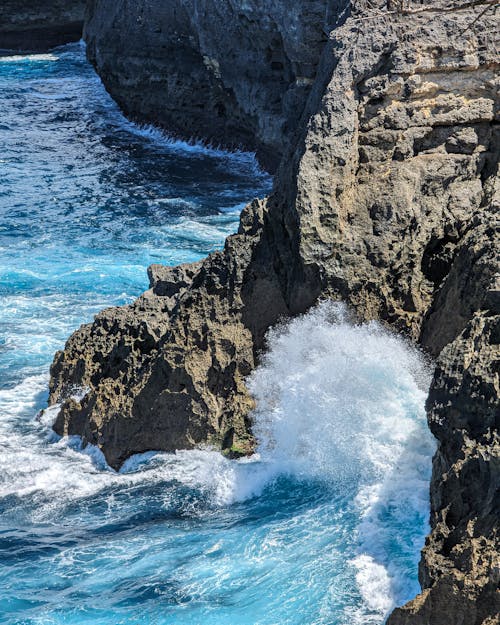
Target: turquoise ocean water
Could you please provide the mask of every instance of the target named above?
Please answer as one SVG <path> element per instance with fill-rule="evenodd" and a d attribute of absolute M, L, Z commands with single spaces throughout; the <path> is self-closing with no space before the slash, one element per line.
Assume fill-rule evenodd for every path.
<path fill-rule="evenodd" d="M 418 353 L 374 324 L 355 327 L 342 306 L 325 305 L 269 335 L 269 355 L 248 382 L 258 402 L 254 426 L 260 442 L 257 456 L 241 461 L 228 461 L 210 450 L 146 455 L 129 460 L 119 474 L 109 469 L 95 448 L 82 449 L 78 438 L 59 439 L 50 431 L 50 417 L 36 418 L 47 399 L 48 370 L 54 352 L 62 347 L 70 332 L 106 306 L 129 302 L 147 287 L 146 267 L 153 262 L 169 264 L 196 260 L 222 245 L 225 236 L 235 230 L 243 203 L 268 192 L 272 181 L 258 169 L 252 154 L 231 154 L 169 140 L 155 129 L 140 129 L 123 118 L 86 61 L 81 45 L 71 45 L 45 55 L 0 57 L 0 624 L 197 625 L 381 625 L 391 607 L 417 593 L 416 568 L 427 527 L 429 478 L 434 445 L 425 425 L 424 403 L 428 372 Z"/>

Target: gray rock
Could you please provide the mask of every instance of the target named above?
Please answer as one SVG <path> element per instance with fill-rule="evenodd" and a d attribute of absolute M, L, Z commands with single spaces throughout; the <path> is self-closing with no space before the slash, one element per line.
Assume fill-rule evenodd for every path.
<path fill-rule="evenodd" d="M 85 29 L 89 57 L 101 76 L 106 87 L 127 114 L 137 120 L 166 127 L 171 133 L 184 138 L 200 137 L 218 145 L 256 150 L 262 162 L 271 169 L 275 168 L 296 126 L 315 76 L 318 60 L 327 37 L 325 27 L 341 0 L 207 0 L 177 0 L 173 2 L 144 2 L 132 0 L 89 0 L 88 18 Z"/>
<path fill-rule="evenodd" d="M 338 8 L 337 23 L 312 74 L 315 78 L 300 117 L 282 131 L 288 136 L 272 195 L 265 201 L 254 201 L 243 212 L 238 233 L 228 238 L 223 250 L 194 265 L 173 269 L 154 266 L 149 270 L 151 288 L 131 306 L 106 310 L 74 334 L 53 362 L 50 402 L 65 400 L 74 384 L 90 388 L 82 402 L 64 401 L 55 428 L 61 434 L 74 433 L 99 446 L 112 466 L 118 467 L 130 454 L 149 449 L 173 449 L 207 442 L 231 454 L 247 453 L 253 446 L 250 417 L 253 403 L 244 383 L 263 349 L 265 331 L 282 317 L 306 311 L 320 296 L 347 301 L 361 319 L 379 319 L 419 343 L 438 360 L 428 400 L 429 424 L 438 441 L 431 486 L 431 530 L 420 565 L 421 595 L 389 617 L 389 625 L 496 624 L 498 620 L 497 568 L 493 561 L 497 551 L 499 462 L 498 453 L 499 262 L 498 149 L 498 73 L 493 8 L 479 16 L 483 8 L 443 2 L 386 4 L 382 2 L 354 2 L 345 24 Z M 120 15 L 103 11 L 105 2 L 93 0 L 87 35 L 90 55 L 124 109 L 167 124 L 180 114 L 190 128 L 204 133 L 200 115 L 189 108 L 179 112 L 177 99 L 165 105 L 166 83 L 173 76 L 185 98 L 197 83 L 205 96 L 207 120 L 214 116 L 213 75 L 218 72 L 217 84 L 232 85 L 234 102 L 223 110 L 221 138 L 235 125 L 235 142 L 250 128 L 260 143 L 272 137 L 282 111 L 263 105 L 253 90 L 271 93 L 240 60 L 230 57 L 239 70 L 237 85 L 216 42 L 199 49 L 210 50 L 210 68 L 194 62 L 176 74 L 160 49 L 161 40 L 174 55 L 176 46 L 171 29 L 157 33 L 145 58 L 134 42 L 157 27 L 146 2 L 122 3 Z M 246 54 L 267 50 L 266 18 L 277 24 L 287 51 L 297 35 L 288 23 L 289 3 L 262 3 L 247 24 Z M 192 48 L 188 34 L 196 27 L 196 46 L 213 38 L 212 28 L 225 48 L 233 50 L 237 44 L 206 21 L 186 15 L 186 1 L 170 2 L 165 27 L 177 23 L 183 59 Z M 310 3 L 302 3 L 303 17 L 315 33 L 324 27 L 324 12 L 307 12 Z M 243 7 L 237 17 L 228 11 L 225 31 L 241 35 Z M 287 91 L 280 89 L 273 96 L 285 102 Z M 144 92 L 147 112 L 138 110 Z M 293 139 L 288 129 L 297 124 Z"/>

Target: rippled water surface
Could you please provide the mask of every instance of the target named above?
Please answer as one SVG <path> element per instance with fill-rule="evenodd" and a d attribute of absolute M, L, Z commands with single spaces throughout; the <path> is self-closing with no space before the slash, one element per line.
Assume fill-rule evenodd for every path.
<path fill-rule="evenodd" d="M 82 450 L 78 439 L 58 440 L 50 429 L 51 412 L 39 420 L 36 412 L 46 404 L 49 361 L 71 331 L 105 306 L 128 302 L 147 287 L 146 266 L 153 262 L 172 264 L 198 259 L 222 245 L 225 235 L 235 230 L 242 203 L 268 192 L 271 180 L 258 169 L 252 155 L 233 155 L 170 141 L 154 130 L 140 129 L 124 120 L 85 60 L 81 46 L 70 46 L 46 55 L 0 59 L 0 624 L 250 625 L 381 624 L 389 609 L 417 592 L 416 565 L 427 527 L 427 493 L 433 444 L 426 429 L 423 407 L 428 372 L 418 353 L 375 325 L 353 326 L 342 307 L 325 305 L 269 335 L 270 354 L 249 382 L 258 403 L 254 426 L 261 442 L 257 456 L 237 463 L 208 450 L 145 455 L 131 459 L 119 474 L 110 470 L 95 449 Z"/>

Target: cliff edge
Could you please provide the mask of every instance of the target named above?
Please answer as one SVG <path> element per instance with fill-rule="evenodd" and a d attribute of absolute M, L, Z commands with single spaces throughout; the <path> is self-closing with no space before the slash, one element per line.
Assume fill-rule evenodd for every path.
<path fill-rule="evenodd" d="M 274 170 L 289 143 L 316 75 L 318 61 L 327 38 L 328 24 L 338 13 L 337 7 L 346 0 L 308 0 L 301 2 L 290 0 L 184 0 L 158 3 L 99 0 L 89 0 L 85 33 L 88 55 L 109 91 L 128 116 L 141 122 L 152 122 L 183 138 L 201 138 L 218 145 L 255 151 L 267 168 Z"/>
<path fill-rule="evenodd" d="M 294 72 L 275 85 L 264 85 L 234 57 L 230 64 L 239 76 L 225 72 L 228 41 L 200 16 L 216 10 L 209 0 L 198 1 L 194 13 L 188 0 L 169 2 L 172 20 L 146 2 L 123 3 L 122 12 L 110 14 L 106 0 L 92 0 L 86 32 L 89 53 L 109 90 L 127 111 L 140 118 L 157 120 L 187 134 L 203 134 L 203 124 L 215 113 L 221 85 L 229 89 L 217 136 L 225 137 L 236 126 L 235 143 L 252 131 L 257 147 L 275 159 L 283 155 L 270 198 L 253 202 L 243 211 L 238 233 L 228 238 L 223 249 L 200 262 L 175 268 L 153 266 L 149 268 L 150 289 L 129 306 L 107 309 L 72 335 L 51 368 L 50 401 L 63 403 L 54 428 L 61 434 L 77 434 L 101 448 L 112 467 L 119 467 L 129 455 L 151 449 L 176 450 L 208 442 L 234 456 L 252 451 L 254 443 L 251 431 L 252 402 L 244 380 L 256 364 L 266 330 L 280 318 L 304 312 L 322 296 L 348 302 L 361 319 L 379 319 L 418 342 L 437 360 L 427 403 L 429 424 L 438 441 L 431 486 L 431 529 L 420 563 L 421 595 L 389 616 L 389 625 L 494 625 L 500 612 L 498 554 L 500 447 L 498 443 L 500 326 L 498 135 L 498 19 L 493 2 L 358 2 L 347 5 L 303 1 L 297 19 L 311 18 L 300 49 L 307 43 L 307 32 L 315 32 L 316 62 L 292 118 L 281 106 L 298 80 Z M 249 30 L 244 41 L 256 59 L 264 59 L 262 23 L 280 31 L 284 50 L 297 33 L 289 24 L 289 2 L 259 3 L 226 0 L 215 3 L 229 20 L 224 30 L 239 34 L 243 22 Z M 175 112 L 178 101 L 165 101 L 170 79 L 179 83 L 180 97 L 203 93 L 205 110 Z M 169 51 L 178 35 L 184 56 L 200 45 L 201 59 L 177 72 L 178 59 L 157 49 L 162 40 Z M 140 53 L 120 30 L 125 20 L 131 33 L 159 28 L 158 37 Z M 75 386 L 89 390 L 79 402 L 70 396 Z M 335 26 L 324 43 L 316 36 L 328 25 Z M 272 114 L 268 111 L 270 88 L 276 100 Z M 148 84 L 142 111 L 142 85 Z"/>

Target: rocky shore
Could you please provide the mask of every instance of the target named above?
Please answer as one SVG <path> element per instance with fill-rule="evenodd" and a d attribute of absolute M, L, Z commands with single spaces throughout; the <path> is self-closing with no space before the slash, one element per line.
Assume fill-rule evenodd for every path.
<path fill-rule="evenodd" d="M 39 2 L 35 0 L 2 0 L 0 8 L 0 49 L 24 51 L 45 51 L 56 46 L 80 40 L 82 35 L 86 0 L 50 0 L 46 2 Z"/>
<path fill-rule="evenodd" d="M 176 0 L 160 7 L 146 2 L 91 0 L 85 32 L 89 56 L 110 92 L 132 118 L 161 124 L 182 136 L 205 137 L 219 144 L 257 149 L 263 163 L 278 168 L 271 197 L 250 203 L 242 214 L 238 233 L 228 238 L 223 249 L 200 262 L 175 268 L 153 266 L 149 269 L 150 289 L 129 306 L 107 309 L 72 335 L 51 369 L 50 403 L 63 402 L 55 427 L 59 434 L 77 434 L 102 449 L 110 465 L 117 469 L 129 455 L 151 449 L 176 450 L 208 442 L 231 456 L 252 451 L 251 412 L 253 403 L 244 383 L 265 346 L 265 331 L 281 318 L 303 313 L 321 297 L 346 300 L 360 319 L 379 319 L 421 345 L 437 361 L 427 403 L 429 424 L 438 441 L 431 486 L 431 529 L 420 564 L 421 595 L 389 616 L 388 625 L 494 625 L 500 613 L 498 551 L 500 445 L 498 441 L 500 333 L 498 130 L 498 15 L 492 2 L 370 2 L 363 0 L 348 5 L 324 1 Z M 81 401 L 70 398 L 76 387 L 89 389 Z"/>

